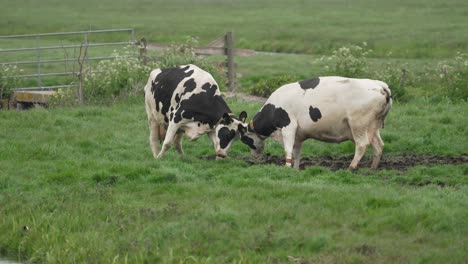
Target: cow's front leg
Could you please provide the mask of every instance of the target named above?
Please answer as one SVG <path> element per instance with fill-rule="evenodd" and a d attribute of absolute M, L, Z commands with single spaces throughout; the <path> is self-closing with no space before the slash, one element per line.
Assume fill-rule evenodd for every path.
<path fill-rule="evenodd" d="M 177 132 L 181 125 L 170 122 L 168 127 L 166 133 L 163 145 L 160 152 L 157 156 L 158 159 L 162 157 L 165 153 L 171 146 L 173 142 Z"/>
<path fill-rule="evenodd" d="M 150 133 L 149 139 L 152 152 L 154 157 L 156 158 L 158 154 L 159 143 L 161 139 L 160 136 L 160 126 L 158 122 L 152 117 L 151 116 L 148 120 L 148 122 Z"/>

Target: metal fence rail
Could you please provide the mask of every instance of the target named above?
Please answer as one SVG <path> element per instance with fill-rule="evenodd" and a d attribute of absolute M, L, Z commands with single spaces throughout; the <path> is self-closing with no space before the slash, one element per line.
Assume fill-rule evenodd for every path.
<path fill-rule="evenodd" d="M 69 32 L 48 33 L 36 34 L 18 35 L 0 36 L 0 41 L 6 40 L 30 38 L 35 39 L 35 47 L 17 48 L 12 48 L 0 49 L 0 54 L 13 53 L 19 53 L 27 51 L 36 51 L 35 60 L 27 59 L 29 60 L 17 61 L 0 61 L 0 66 L 5 65 L 28 65 L 37 64 L 36 74 L 26 74 L 3 77 L 1 78 L 36 78 L 37 82 L 37 86 L 33 87 L 16 87 L 16 90 L 46 90 L 55 89 L 60 87 L 67 88 L 77 86 L 66 82 L 62 85 L 46 86 L 42 85 L 42 77 L 57 76 L 70 76 L 77 75 L 78 71 L 51 72 L 47 72 L 40 66 L 45 66 L 45 64 L 57 63 L 78 62 L 79 58 L 49 59 L 42 59 L 41 51 L 50 50 L 59 50 L 83 48 L 96 47 L 100 47 L 121 46 L 130 45 L 135 47 L 135 33 L 134 29 L 113 29 L 109 30 L 96 30 Z M 82 44 L 56 46 L 58 45 L 49 46 L 41 45 L 41 38 L 60 36 L 66 36 L 68 35 L 82 35 Z M 120 33 L 128 33 L 130 36 L 130 41 L 108 42 L 96 42 L 90 43 L 89 38 L 90 35 L 101 34 Z M 87 64 L 90 61 L 97 61 L 118 58 L 115 56 L 98 56 L 92 57 L 87 54 L 84 60 Z M 132 56 L 136 56 L 136 52 L 134 47 Z M 119 56 L 122 57 L 132 57 L 130 56 Z"/>

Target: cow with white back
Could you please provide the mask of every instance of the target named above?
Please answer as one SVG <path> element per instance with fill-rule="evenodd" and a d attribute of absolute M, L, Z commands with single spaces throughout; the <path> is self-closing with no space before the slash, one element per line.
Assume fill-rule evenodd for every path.
<path fill-rule="evenodd" d="M 271 137 L 283 145 L 286 156 L 286 166 L 292 167 L 294 157 L 294 168 L 299 169 L 301 154 L 301 148 L 305 140 L 310 138 L 326 142 L 337 143 L 349 140 L 355 143 L 355 155 L 348 169 L 355 169 L 365 152 L 368 145 L 372 143 L 373 153 L 372 168 L 377 168 L 382 154 L 384 144 L 380 136 L 379 129 L 383 127 L 385 118 L 392 106 L 391 92 L 386 83 L 376 80 L 339 77 L 320 77 L 285 85 L 273 92 L 261 109 L 248 124 L 240 125 L 241 141 L 249 146 L 254 155 L 262 154 L 264 146 L 264 140 Z"/>
<path fill-rule="evenodd" d="M 206 133 L 213 143 L 217 158 L 225 158 L 234 139 L 238 138 L 238 126 L 244 122 L 247 116 L 246 112 L 242 112 L 238 117 L 234 116 L 223 98 L 216 82 L 210 74 L 194 65 L 184 65 L 178 67 L 163 69 L 156 69 L 151 72 L 145 88 L 145 103 L 150 133 L 150 145 L 155 158 L 161 158 L 174 142 L 178 152 L 183 155 L 181 140 L 184 133 L 192 141 L 197 139 Z M 160 142 L 164 142 L 159 153 L 158 151 Z"/>

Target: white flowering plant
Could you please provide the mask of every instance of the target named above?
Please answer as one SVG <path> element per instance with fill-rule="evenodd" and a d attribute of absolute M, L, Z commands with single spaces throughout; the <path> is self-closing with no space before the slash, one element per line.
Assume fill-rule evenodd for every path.
<path fill-rule="evenodd" d="M 445 88 L 447 93 L 449 97 L 460 98 L 466 101 L 468 100 L 468 54 L 464 53 L 458 52 L 453 60 L 445 60 L 438 63 L 436 68 L 437 72 L 436 74 L 440 81 L 441 86 Z"/>
<path fill-rule="evenodd" d="M 334 63 L 334 67 L 331 67 L 336 75 L 348 77 L 362 77 L 368 72 L 369 68 L 368 62 L 365 58 L 373 51 L 367 48 L 367 44 L 365 41 L 362 46 L 358 45 L 350 45 L 341 47 L 333 51 L 333 55 L 328 59 Z"/>
<path fill-rule="evenodd" d="M 118 53 L 115 49 L 112 55 L 116 59 L 108 60 L 102 60 L 96 65 L 87 67 L 84 72 L 83 85 L 83 94 L 85 101 L 90 102 L 95 101 L 93 100 L 113 99 L 120 95 L 121 93 L 130 91 L 134 87 L 140 82 L 144 80 L 146 75 L 150 71 L 150 67 L 144 64 L 137 58 L 132 56 L 132 52 L 130 48 L 125 48 L 123 54 Z"/>
<path fill-rule="evenodd" d="M 430 63 L 418 68 L 413 68 L 407 63 L 392 59 L 390 52 L 386 58 L 387 61 L 377 67 L 370 67 L 368 56 L 372 51 L 366 48 L 368 44 L 364 42 L 362 46 L 356 45 L 344 46 L 334 51 L 332 56 L 326 57 L 325 61 L 330 62 L 325 67 L 325 71 L 330 75 L 335 75 L 358 78 L 364 78 L 377 79 L 385 82 L 391 87 L 393 98 L 397 100 L 407 100 L 407 94 L 406 89 L 409 87 L 423 87 L 425 92 L 422 95 L 433 97 L 448 97 L 454 99 L 468 100 L 468 54 L 458 52 L 454 58 L 444 60 L 437 63 Z"/>

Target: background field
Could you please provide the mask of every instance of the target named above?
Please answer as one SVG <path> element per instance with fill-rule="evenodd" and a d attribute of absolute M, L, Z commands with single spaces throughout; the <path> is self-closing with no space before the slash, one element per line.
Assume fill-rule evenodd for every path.
<path fill-rule="evenodd" d="M 239 142 L 235 143 L 226 160 L 215 161 L 213 148 L 206 136 L 195 142 L 184 141 L 185 156 L 181 157 L 172 148 L 164 159 L 155 162 L 150 151 L 141 86 L 136 96 L 123 94 L 113 106 L 96 99 L 93 104 L 81 107 L 37 108 L 27 111 L 0 111 L 0 257 L 33 263 L 344 263 L 467 263 L 468 211 L 468 164 L 444 165 L 427 163 L 402 170 L 369 170 L 365 161 L 356 173 L 345 170 L 333 171 L 326 167 L 310 166 L 299 172 L 277 165 L 253 165 L 247 147 Z M 404 158 L 406 154 L 421 157 L 437 156 L 467 159 L 468 151 L 468 107 L 461 97 L 446 98 L 448 86 L 438 87 L 439 72 L 427 68 L 438 68 L 440 63 L 468 50 L 468 2 L 463 0 L 410 1 L 336 0 L 298 1 L 198 0 L 150 1 L 112 0 L 88 1 L 27 0 L 15 1 L 0 0 L 0 35 L 135 27 L 138 38 L 145 37 L 151 42 L 181 44 L 190 36 L 199 38 L 199 44 L 204 45 L 228 31 L 234 31 L 236 47 L 271 52 L 293 52 L 298 54 L 264 54 L 236 59 L 243 92 L 260 81 L 281 75 L 303 78 L 327 74 L 328 58 L 338 47 L 366 42 L 373 51 L 368 58 L 371 69 L 390 70 L 386 63 L 405 65 L 411 75 L 428 80 L 406 86 L 408 99 L 395 103 L 381 134 L 385 143 L 384 158 Z M 355 152 L 353 143 L 327 144 L 310 140 L 303 147 L 303 158 L 346 157 Z M 229 103 L 236 114 L 247 109 L 250 120 L 261 105 L 230 98 Z M 267 152 L 274 157 L 282 158 L 283 150 L 277 143 L 268 141 Z M 0 48 L 29 45 L 24 42 L 6 43 L 0 39 Z M 76 39 L 50 39 L 50 43 L 75 43 Z M 105 41 L 122 40 L 109 36 Z M 127 83 L 126 74 L 118 82 Z"/>
<path fill-rule="evenodd" d="M 468 4 L 465 0 L 431 1 L 420 0 L 402 1 L 345 0 L 285 1 L 262 0 L 258 1 L 241 0 L 235 1 L 213 0 L 140 1 L 124 0 L 79 1 L 33 0 L 9 1 L 1 0 L 0 35 L 112 28 L 134 27 L 140 37 L 144 36 L 152 42 L 183 42 L 187 36 L 195 36 L 200 38 L 200 42 L 205 44 L 228 31 L 234 31 L 238 47 L 267 51 L 281 51 L 320 54 L 328 54 L 332 50 L 345 44 L 359 44 L 366 41 L 375 52 L 375 56 L 385 56 L 390 50 L 395 57 L 415 58 L 440 57 L 452 56 L 455 51 L 466 51 L 468 47 L 468 34 L 466 34 L 466 25 L 468 21 Z"/>

